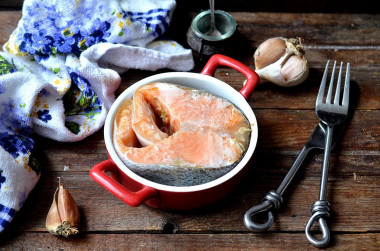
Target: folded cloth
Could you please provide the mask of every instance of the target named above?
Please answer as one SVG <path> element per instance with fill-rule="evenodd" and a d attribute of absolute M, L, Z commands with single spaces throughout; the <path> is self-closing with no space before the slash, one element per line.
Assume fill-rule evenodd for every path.
<path fill-rule="evenodd" d="M 0 160 L 2 164 L 0 168 L 0 232 L 4 230 L 22 205 L 30 192 L 38 181 L 41 174 L 41 168 L 33 155 L 34 141 L 31 136 L 35 133 L 59 141 L 73 142 L 81 140 L 95 132 L 102 127 L 107 113 L 115 98 L 114 93 L 120 83 L 119 74 L 129 69 L 155 70 L 165 68 L 181 71 L 190 71 L 194 65 L 191 51 L 183 47 L 175 41 L 163 40 L 162 36 L 168 28 L 176 4 L 174 0 L 120 0 L 105 1 L 83 0 L 26 0 L 23 6 L 21 19 L 0 54 Z"/>

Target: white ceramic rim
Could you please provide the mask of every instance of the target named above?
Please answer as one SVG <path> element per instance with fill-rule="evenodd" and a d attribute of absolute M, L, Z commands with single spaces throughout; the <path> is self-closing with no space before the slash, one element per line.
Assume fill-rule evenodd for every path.
<path fill-rule="evenodd" d="M 128 176 L 140 184 L 154 188 L 158 190 L 174 192 L 192 192 L 204 190 L 217 186 L 227 181 L 236 175 L 245 167 L 252 156 L 257 144 L 258 133 L 257 120 L 250 106 L 243 96 L 232 87 L 220 80 L 210 76 L 202 74 L 187 72 L 168 72 L 154 75 L 141 80 L 132 85 L 120 94 L 111 107 L 106 119 L 104 127 L 104 137 L 107 150 L 114 163 Z M 216 95 L 226 98 L 240 109 L 247 118 L 251 126 L 251 136 L 248 148 L 244 156 L 237 166 L 235 167 L 229 172 L 221 177 L 210 182 L 198 185 L 182 187 L 165 185 L 148 180 L 136 174 L 125 165 L 118 156 L 113 145 L 113 123 L 115 115 L 121 103 L 126 99 L 131 98 L 136 89 L 140 86 L 154 82 L 161 82 L 159 81 L 173 83 L 207 91 Z M 206 81 L 210 86 L 196 86 Z M 189 84 L 188 81 L 193 82 L 199 84 Z"/>

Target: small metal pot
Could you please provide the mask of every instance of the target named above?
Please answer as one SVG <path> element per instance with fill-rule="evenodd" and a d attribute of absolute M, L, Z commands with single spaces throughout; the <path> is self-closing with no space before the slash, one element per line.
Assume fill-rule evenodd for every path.
<path fill-rule="evenodd" d="M 256 118 L 247 100 L 259 82 L 259 77 L 253 70 L 241 63 L 231 58 L 221 55 L 213 55 L 205 66 L 200 74 L 188 72 L 171 72 L 154 75 L 139 81 L 128 88 L 122 93 L 118 97 L 111 107 L 106 119 L 104 130 L 104 135 L 106 147 L 109 155 L 109 159 L 102 162 L 93 167 L 90 172 L 90 176 L 98 183 L 109 191 L 122 201 L 131 206 L 138 206 L 143 203 L 155 208 L 166 210 L 188 210 L 198 208 L 214 202 L 220 199 L 230 192 L 238 183 L 247 169 L 247 164 L 252 156 L 256 146 L 258 133 Z M 247 151 L 239 163 L 229 172 L 221 177 L 210 182 L 199 185 L 184 187 L 170 186 L 157 183 L 146 179 L 134 173 L 121 161 L 116 152 L 113 145 L 113 128 L 115 116 L 120 105 L 127 99 L 131 99 L 135 91 L 141 86 L 154 82 L 167 82 L 187 86 L 191 88 L 205 90 L 210 93 L 224 98 L 230 101 L 242 111 L 248 120 L 251 126 L 251 136 Z M 221 65 L 233 68 L 244 74 L 247 79 L 247 81 L 243 88 L 238 92 L 229 85 L 220 80 L 213 77 L 216 70 Z"/>

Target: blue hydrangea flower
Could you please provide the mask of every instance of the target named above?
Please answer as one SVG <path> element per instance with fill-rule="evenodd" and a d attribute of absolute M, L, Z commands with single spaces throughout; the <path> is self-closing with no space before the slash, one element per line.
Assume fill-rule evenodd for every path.
<path fill-rule="evenodd" d="M 75 72 L 70 72 L 70 77 L 71 77 L 73 81 L 83 93 L 86 97 L 91 97 L 95 95 L 95 92 L 91 89 L 90 85 L 87 80 Z"/>
<path fill-rule="evenodd" d="M 50 93 L 44 88 L 42 89 L 41 90 L 39 94 L 41 97 L 46 97 L 50 95 Z"/>
<path fill-rule="evenodd" d="M 31 17 L 35 15 L 38 15 L 39 14 L 37 10 L 38 10 L 42 7 L 40 5 L 37 1 L 33 1 L 33 2 L 31 6 L 30 5 L 26 5 L 26 10 L 29 17 Z"/>
<path fill-rule="evenodd" d="M 49 54 L 51 51 L 51 45 L 52 45 L 54 41 L 52 37 L 47 35 L 46 34 L 46 30 L 44 29 L 42 29 L 37 32 L 39 33 L 34 33 L 32 36 L 32 45 L 34 48 L 38 48 L 37 52 L 38 51 L 42 54 Z"/>
<path fill-rule="evenodd" d="M 13 135 L 6 132 L 2 132 L 4 133 L 0 133 L 0 144 L 3 148 L 5 150 L 11 154 L 14 158 L 16 158 L 21 154 L 19 153 L 26 154 L 30 153 L 34 146 L 34 142 L 31 138 L 20 135 Z"/>
<path fill-rule="evenodd" d="M 2 172 L 4 171 L 0 170 L 0 190 L 1 188 L 2 182 L 3 184 L 6 180 L 6 177 L 4 176 L 2 176 Z"/>
<path fill-rule="evenodd" d="M 45 109 L 41 111 L 40 109 L 37 113 L 38 117 L 38 118 L 46 123 L 50 120 L 52 119 L 52 117 L 49 113 L 49 110 Z"/>
<path fill-rule="evenodd" d="M 94 14 L 94 9 L 92 8 L 85 8 L 83 11 L 83 16 L 86 20 L 87 19 L 91 20 Z M 100 12 L 101 14 L 101 11 Z"/>
<path fill-rule="evenodd" d="M 24 52 L 27 52 L 32 55 L 36 54 L 36 50 L 37 51 L 32 45 L 33 44 L 32 39 L 32 34 L 30 33 L 24 33 L 22 42 L 21 43 L 19 47 L 20 50 Z"/>
<path fill-rule="evenodd" d="M 8 132 L 16 131 L 21 134 L 26 135 L 30 135 L 32 132 L 31 124 L 32 122 L 30 118 L 26 116 L 25 111 L 22 107 L 22 104 L 16 103 L 13 99 L 9 99 L 8 102 L 4 102 L 0 103 L 0 114 L 1 120 L 0 127 L 0 131 L 10 131 Z"/>
<path fill-rule="evenodd" d="M 36 33 L 30 34 L 32 33 L 24 33 L 22 42 L 20 45 L 19 49 L 22 51 L 27 52 L 32 55 L 36 55 L 36 60 L 39 61 L 43 60 L 48 58 L 50 53 L 52 50 L 52 46 L 54 41 L 52 37 L 48 35 L 46 35 L 46 31 L 45 29 L 41 29 Z"/>
<path fill-rule="evenodd" d="M 2 94 L 6 92 L 6 88 L 1 84 L 3 83 L 0 83 L 0 94 Z"/>
<path fill-rule="evenodd" d="M 75 37 L 71 36 L 63 36 L 62 34 L 58 33 L 54 35 L 54 41 L 53 45 L 57 50 L 57 52 L 62 53 L 71 53 L 76 42 L 76 41 Z"/>
<path fill-rule="evenodd" d="M 0 133 L 0 144 L 4 149 L 5 150 L 9 153 L 15 158 L 17 158 L 19 155 L 17 147 L 12 143 L 12 139 L 8 136 L 10 136 L 8 133 L 4 132 L 5 133 Z"/>
<path fill-rule="evenodd" d="M 41 20 L 37 20 L 39 21 L 35 21 L 33 24 L 33 27 L 37 30 L 38 30 L 42 27 L 43 23 L 43 21 Z"/>
<path fill-rule="evenodd" d="M 93 21 L 94 22 L 92 27 L 91 28 L 88 36 L 86 42 L 86 44 L 88 47 L 94 44 L 101 43 L 99 42 L 104 42 L 108 41 L 105 39 L 109 37 L 111 33 L 109 32 L 110 26 L 111 26 L 109 22 L 105 21 L 101 22 L 99 18 L 98 18 Z"/>

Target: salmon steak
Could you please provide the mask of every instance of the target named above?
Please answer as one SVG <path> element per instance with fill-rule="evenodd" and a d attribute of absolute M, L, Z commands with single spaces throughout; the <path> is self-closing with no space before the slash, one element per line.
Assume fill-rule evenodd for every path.
<path fill-rule="evenodd" d="M 174 84 L 157 82 L 141 86 L 135 92 L 132 99 L 125 100 L 120 106 L 116 114 L 113 131 L 113 144 L 118 155 L 125 165 L 135 173 L 151 181 L 167 185 L 178 186 L 192 186 L 209 182 L 222 176 L 234 168 L 243 156 L 247 149 L 250 140 L 251 126 L 242 112 L 228 100 L 218 97 L 207 92 Z"/>

